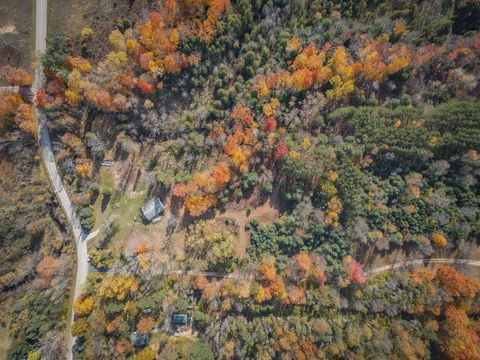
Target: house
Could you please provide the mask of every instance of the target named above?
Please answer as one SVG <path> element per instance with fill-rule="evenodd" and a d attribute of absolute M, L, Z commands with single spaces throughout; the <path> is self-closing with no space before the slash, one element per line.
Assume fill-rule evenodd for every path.
<path fill-rule="evenodd" d="M 189 319 L 188 315 L 182 314 L 174 314 L 172 319 L 172 323 L 173 325 L 182 326 L 187 324 Z"/>
<path fill-rule="evenodd" d="M 148 345 L 148 333 L 146 333 L 132 332 L 130 336 L 130 340 L 134 347 L 144 347 Z"/>
<path fill-rule="evenodd" d="M 156 198 L 149 201 L 142 206 L 141 211 L 144 218 L 147 222 L 154 222 L 158 220 L 160 215 L 165 209 L 166 208 L 160 200 L 159 198 Z"/>

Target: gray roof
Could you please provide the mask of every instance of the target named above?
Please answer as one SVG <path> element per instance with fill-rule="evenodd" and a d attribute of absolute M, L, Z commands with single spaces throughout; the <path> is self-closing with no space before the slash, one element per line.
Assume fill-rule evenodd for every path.
<path fill-rule="evenodd" d="M 151 221 L 164 211 L 165 207 L 162 203 L 159 198 L 156 198 L 149 201 L 142 206 L 141 210 L 143 215 L 147 221 Z"/>
<path fill-rule="evenodd" d="M 149 334 L 145 333 L 132 332 L 130 336 L 131 343 L 136 347 L 143 347 L 147 345 L 148 343 L 148 335 Z"/>

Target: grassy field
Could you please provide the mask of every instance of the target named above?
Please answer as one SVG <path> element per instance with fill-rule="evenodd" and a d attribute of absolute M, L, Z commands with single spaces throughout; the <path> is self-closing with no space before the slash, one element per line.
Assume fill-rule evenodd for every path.
<path fill-rule="evenodd" d="M 119 227 L 118 231 L 110 241 L 114 246 L 128 237 L 130 233 L 137 229 L 148 228 L 141 222 L 140 213 L 140 209 L 147 199 L 147 194 L 145 190 L 141 190 L 135 193 L 131 193 L 123 195 L 117 194 L 115 192 L 112 174 L 112 169 L 104 167 L 100 171 L 98 182 L 100 189 L 100 194 L 94 205 L 96 220 L 96 225 L 94 229 L 101 228 L 104 223 L 110 219 L 114 218 Z M 102 238 L 102 233 L 89 243 L 89 247 L 95 247 Z M 107 206 L 106 207 L 103 192 L 108 191 L 112 194 Z M 134 216 L 138 220 L 134 221 Z"/>
<path fill-rule="evenodd" d="M 9 65 L 16 67 L 21 67 L 33 71 L 33 64 L 34 58 L 33 54 L 34 38 L 34 12 L 35 0 L 24 0 L 20 1 L 4 0 L 0 0 L 0 66 Z"/>
<path fill-rule="evenodd" d="M 103 226 L 109 219 L 114 219 L 118 226 L 118 230 L 112 238 L 104 246 L 113 249 L 132 252 L 141 244 L 146 245 L 157 254 L 159 259 L 164 259 L 169 256 L 183 253 L 183 245 L 184 233 L 183 229 L 177 230 L 173 237 L 169 238 L 167 234 L 167 225 L 170 214 L 170 209 L 167 202 L 167 207 L 157 223 L 145 224 L 142 220 L 140 210 L 142 205 L 152 197 L 148 195 L 147 189 L 140 186 L 134 191 L 126 191 L 125 193 L 115 195 L 114 189 L 113 172 L 113 168 L 109 168 L 103 167 L 100 172 L 97 181 L 100 187 L 100 194 L 93 206 L 95 211 L 96 221 L 95 229 L 100 229 L 100 233 L 93 239 L 89 240 L 88 245 L 89 249 L 93 250 L 101 243 L 105 237 L 105 233 L 102 232 Z M 103 193 L 106 190 L 110 191 L 112 196 L 107 206 L 102 207 Z M 168 252 L 166 249 L 167 245 L 169 248 Z"/>

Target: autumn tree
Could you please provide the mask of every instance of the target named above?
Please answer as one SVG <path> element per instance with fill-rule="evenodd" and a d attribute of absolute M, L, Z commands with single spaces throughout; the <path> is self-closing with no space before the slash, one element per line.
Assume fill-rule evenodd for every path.
<path fill-rule="evenodd" d="M 289 301 L 289 303 L 294 305 L 303 304 L 306 302 L 305 293 L 304 289 L 296 285 L 289 285 L 287 289 L 287 294 Z"/>
<path fill-rule="evenodd" d="M 32 136 L 37 136 L 37 126 L 35 113 L 31 105 L 23 103 L 18 106 L 16 111 L 15 118 L 15 122 L 20 129 Z"/>
<path fill-rule="evenodd" d="M 4 65 L 0 70 L 0 78 L 7 82 L 9 85 L 16 86 L 29 86 L 33 84 L 33 79 L 31 75 L 24 70 L 19 68 L 14 68 L 8 65 Z"/>
<path fill-rule="evenodd" d="M 138 353 L 137 354 L 136 359 L 139 360 L 154 360 L 155 358 L 155 352 L 152 348 L 148 347 L 146 347 Z"/>
<path fill-rule="evenodd" d="M 272 281 L 269 286 L 272 296 L 285 303 L 289 303 L 289 299 L 288 296 L 286 292 L 286 287 L 284 279 L 281 276 L 277 275 Z"/>
<path fill-rule="evenodd" d="M 204 277 L 205 276 L 199 275 L 196 280 L 195 284 L 197 289 L 201 291 L 203 291 L 207 285 L 208 284 L 208 280 Z"/>
<path fill-rule="evenodd" d="M 266 132 L 270 132 L 276 129 L 277 124 L 276 120 L 272 117 L 269 117 L 266 122 L 264 126 L 264 131 Z"/>
<path fill-rule="evenodd" d="M 188 197 L 186 203 L 186 207 L 191 216 L 199 216 L 203 214 L 216 205 L 218 201 L 217 197 L 214 194 L 198 195 L 195 194 Z"/>
<path fill-rule="evenodd" d="M 139 286 L 138 280 L 131 276 L 116 275 L 105 278 L 100 285 L 99 292 L 100 296 L 107 298 L 115 298 L 120 301 L 122 301 L 129 295 L 134 293 L 138 290 Z"/>
<path fill-rule="evenodd" d="M 145 333 L 149 332 L 154 329 L 155 324 L 155 320 L 153 317 L 149 316 L 147 317 L 142 317 L 139 322 L 138 322 L 136 327 L 137 331 L 141 333 Z"/>
<path fill-rule="evenodd" d="M 270 282 L 274 280 L 276 276 L 276 271 L 275 266 L 274 264 L 275 260 L 273 256 L 265 256 L 260 260 L 259 265 L 259 271 L 265 280 Z"/>
<path fill-rule="evenodd" d="M 457 297 L 474 298 L 476 294 L 480 291 L 480 286 L 479 282 L 472 279 L 458 272 L 454 269 L 448 266 L 442 266 L 437 270 L 436 277 L 439 282 L 452 296 Z"/>
<path fill-rule="evenodd" d="M 361 265 L 361 264 L 354 260 L 350 263 L 350 264 L 348 268 L 348 276 L 351 283 L 356 284 L 360 284 L 360 285 L 365 283 L 365 278 L 363 269 Z"/>
<path fill-rule="evenodd" d="M 439 346 L 445 359 L 452 360 L 469 360 L 480 359 L 480 339 L 475 330 L 469 327 L 470 321 L 467 315 L 463 309 L 457 308 L 450 304 L 445 311 L 445 320 L 442 326 L 439 337 Z"/>
<path fill-rule="evenodd" d="M 36 268 L 36 270 L 42 280 L 42 281 L 45 285 L 49 284 L 53 277 L 58 264 L 58 262 L 55 258 L 51 256 L 47 256 L 42 259 L 38 264 Z"/>
<path fill-rule="evenodd" d="M 383 79 L 386 74 L 386 68 L 387 68 L 386 64 L 382 61 L 378 52 L 374 50 L 367 55 L 365 60 L 363 64 L 363 71 L 367 79 L 374 81 L 379 81 Z"/>
<path fill-rule="evenodd" d="M 184 184 L 177 184 L 173 187 L 172 191 L 172 195 L 178 198 L 182 199 L 185 197 L 186 193 L 186 188 Z"/>
<path fill-rule="evenodd" d="M 20 95 L 16 94 L 11 94 L 13 95 L 9 95 L 2 97 L 4 98 L 0 98 L 0 119 L 2 119 L 2 125 L 5 126 L 8 118 L 11 118 L 16 112 L 18 108 L 23 102 L 23 101 Z"/>
<path fill-rule="evenodd" d="M 224 164 L 223 163 L 219 163 L 214 167 L 213 172 L 213 176 L 217 190 L 221 190 L 225 184 L 226 184 L 230 181 L 231 177 L 231 172 L 229 168 Z"/>
<path fill-rule="evenodd" d="M 280 140 L 280 141 L 277 142 L 276 147 L 275 155 L 275 159 L 279 159 L 286 155 L 287 154 L 289 150 L 287 146 L 284 142 Z"/>
<path fill-rule="evenodd" d="M 115 343 L 114 349 L 116 353 L 121 354 L 127 353 L 131 351 L 132 349 L 133 348 L 131 342 L 126 339 L 123 338 L 118 340 Z"/>
<path fill-rule="evenodd" d="M 85 162 L 77 165 L 75 169 L 77 175 L 82 178 L 86 178 L 89 177 L 92 171 L 92 167 L 91 163 L 87 162 Z"/>
<path fill-rule="evenodd" d="M 307 252 L 303 251 L 295 255 L 295 262 L 300 272 L 300 273 L 305 274 L 310 270 L 312 265 L 312 261 L 310 257 Z"/>
<path fill-rule="evenodd" d="M 93 308 L 94 302 L 93 297 L 89 296 L 85 297 L 81 297 L 75 300 L 73 307 L 74 307 L 74 311 L 75 315 L 81 317 L 86 316 L 90 314 Z"/>

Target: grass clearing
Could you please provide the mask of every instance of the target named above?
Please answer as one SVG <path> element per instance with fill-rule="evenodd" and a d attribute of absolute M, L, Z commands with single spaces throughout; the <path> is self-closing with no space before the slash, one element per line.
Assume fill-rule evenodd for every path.
<path fill-rule="evenodd" d="M 130 233 L 138 229 L 148 232 L 149 228 L 141 222 L 140 211 L 141 206 L 147 201 L 147 194 L 146 190 L 134 192 L 128 192 L 125 194 L 116 194 L 112 174 L 112 169 L 104 167 L 100 170 L 98 182 L 100 189 L 100 194 L 93 206 L 96 218 L 96 229 L 101 227 L 110 219 L 115 219 L 118 225 L 118 232 L 112 238 L 110 242 L 114 247 L 120 246 L 122 241 L 128 237 Z M 98 236 L 89 243 L 90 248 L 96 247 L 103 238 L 102 231 Z M 105 207 L 104 193 L 108 191 L 112 194 L 110 200 Z M 138 219 L 135 222 L 134 218 Z"/>

